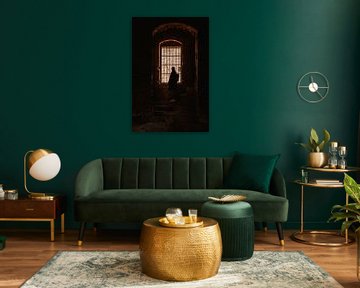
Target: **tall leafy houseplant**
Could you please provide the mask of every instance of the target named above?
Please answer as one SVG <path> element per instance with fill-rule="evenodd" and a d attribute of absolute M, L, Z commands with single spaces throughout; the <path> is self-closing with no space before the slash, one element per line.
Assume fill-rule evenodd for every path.
<path fill-rule="evenodd" d="M 341 231 L 343 232 L 353 226 L 355 229 L 357 244 L 357 277 L 360 281 L 360 186 L 355 180 L 345 173 L 344 182 L 344 186 L 346 193 L 355 201 L 347 205 L 334 205 L 331 212 L 331 216 L 328 221 L 342 221 Z"/>
<path fill-rule="evenodd" d="M 355 225 L 360 223 L 360 185 L 356 183 L 356 182 L 352 177 L 345 173 L 344 180 L 344 187 L 346 192 L 355 202 L 347 205 L 334 205 L 331 212 L 331 216 L 328 220 L 339 221 L 343 221 L 341 229 L 343 233 L 347 229 L 348 229 L 352 226 L 356 226 L 356 232 L 360 232 L 360 225 Z"/>
<path fill-rule="evenodd" d="M 311 167 L 323 167 L 327 162 L 328 157 L 327 153 L 324 152 L 324 148 L 327 143 L 329 142 L 330 138 L 330 134 L 327 129 L 323 129 L 323 138 L 321 141 L 318 135 L 318 134 L 314 128 L 311 128 L 309 140 L 307 143 L 296 143 L 304 148 L 309 152 L 308 159 L 308 165 Z"/>

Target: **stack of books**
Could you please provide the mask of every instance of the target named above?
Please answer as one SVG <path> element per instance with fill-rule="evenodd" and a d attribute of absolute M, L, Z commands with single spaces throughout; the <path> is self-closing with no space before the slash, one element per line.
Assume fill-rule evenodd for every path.
<path fill-rule="evenodd" d="M 316 179 L 315 182 L 317 184 L 328 185 L 332 185 L 341 184 L 343 183 L 339 181 L 341 180 L 331 179 Z"/>

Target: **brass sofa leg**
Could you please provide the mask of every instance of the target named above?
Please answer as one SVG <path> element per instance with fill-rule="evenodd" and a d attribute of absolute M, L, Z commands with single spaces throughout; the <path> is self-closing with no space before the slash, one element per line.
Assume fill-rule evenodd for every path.
<path fill-rule="evenodd" d="M 83 242 L 83 239 L 86 226 L 86 222 L 81 222 L 79 231 L 78 240 L 78 246 L 82 246 Z"/>
<path fill-rule="evenodd" d="M 269 231 L 268 230 L 267 222 L 262 222 L 263 230 L 265 232 Z"/>
<path fill-rule="evenodd" d="M 282 223 L 280 222 L 276 222 L 276 226 L 279 239 L 280 246 L 284 246 L 285 242 L 284 241 L 284 236 L 283 232 Z"/>

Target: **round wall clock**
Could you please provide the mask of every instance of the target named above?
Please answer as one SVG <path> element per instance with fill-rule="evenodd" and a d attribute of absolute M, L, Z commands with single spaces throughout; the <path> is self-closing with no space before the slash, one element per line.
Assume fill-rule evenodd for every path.
<path fill-rule="evenodd" d="M 327 78 L 323 74 L 319 72 L 308 72 L 301 77 L 298 83 L 297 88 L 298 93 L 301 98 L 305 101 L 309 103 L 318 103 L 325 99 L 329 91 L 329 82 Z"/>

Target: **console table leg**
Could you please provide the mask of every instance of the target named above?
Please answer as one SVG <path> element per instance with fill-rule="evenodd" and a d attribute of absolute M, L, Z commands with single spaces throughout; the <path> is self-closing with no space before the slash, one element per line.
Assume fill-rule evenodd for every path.
<path fill-rule="evenodd" d="M 64 216 L 65 218 L 64 214 L 65 213 L 61 214 L 61 233 L 64 234 L 65 228 L 65 221 Z"/>
<path fill-rule="evenodd" d="M 54 240 L 54 219 L 51 219 L 50 222 L 51 241 L 53 242 Z"/>
<path fill-rule="evenodd" d="M 347 244 L 349 243 L 348 234 L 348 229 L 345 229 L 345 243 Z M 346 205 L 348 205 L 348 202 L 349 198 L 347 192 L 346 194 Z M 347 221 L 348 221 L 348 218 L 344 219 Z M 347 213 L 347 210 L 346 211 Z"/>

